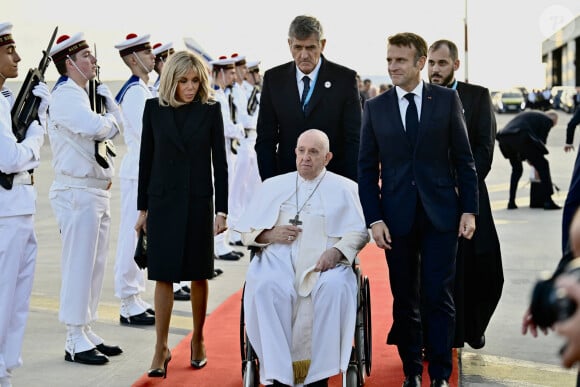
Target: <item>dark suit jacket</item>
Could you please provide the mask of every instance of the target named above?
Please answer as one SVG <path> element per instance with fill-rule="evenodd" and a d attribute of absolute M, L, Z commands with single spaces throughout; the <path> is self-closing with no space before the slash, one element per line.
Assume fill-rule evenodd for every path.
<path fill-rule="evenodd" d="M 359 157 L 359 193 L 367 225 L 379 220 L 384 220 L 392 235 L 405 235 L 410 232 L 414 219 L 418 193 L 427 215 L 436 229 L 443 231 L 457 230 L 460 213 L 478 213 L 477 176 L 465 126 L 461 102 L 456 91 L 434 85 L 424 84 L 417 142 L 414 149 L 408 141 L 401 118 L 395 88 L 367 101 L 364 108 Z M 456 186 L 459 190 L 459 197 L 456 191 Z M 380 189 L 378 183 L 380 177 Z"/>
<path fill-rule="evenodd" d="M 495 226 L 485 179 L 492 166 L 496 132 L 496 122 L 488 89 L 477 85 L 458 82 L 456 89 L 462 102 L 468 134 L 478 176 L 479 214 L 476 220 L 476 230 L 472 241 L 461 240 L 457 260 L 456 292 L 455 296 L 456 316 L 456 324 L 455 347 L 462 347 L 465 341 L 474 341 L 484 333 L 501 296 L 504 281 L 499 240 Z"/>
<path fill-rule="evenodd" d="M 307 129 L 320 129 L 328 135 L 330 142 L 330 150 L 335 154 L 328 166 L 329 170 L 356 181 L 361 119 L 361 107 L 355 71 L 329 61 L 321 56 L 322 62 L 316 83 L 306 111 L 302 111 L 296 79 L 296 67 L 293 61 L 273 68 L 265 72 L 263 82 L 257 128 L 256 149 L 259 169 L 262 180 L 277 175 L 296 170 L 295 148 L 298 136 Z"/>
<path fill-rule="evenodd" d="M 140 155 L 137 206 L 138 210 L 151 210 L 148 219 L 148 224 L 154 222 L 159 233 L 157 240 L 163 241 L 162 247 L 149 242 L 148 254 L 156 254 L 167 257 L 167 266 L 174 265 L 174 260 L 170 257 L 181 257 L 189 233 L 197 230 L 188 230 L 189 203 L 198 199 L 203 200 L 213 197 L 215 184 L 215 212 L 228 212 L 228 177 L 223 124 L 220 103 L 206 104 L 194 102 L 184 126 L 194 129 L 185 131 L 185 136 L 178 130 L 174 117 L 174 108 L 160 106 L 157 97 L 146 101 L 143 116 L 143 123 Z M 176 267 L 167 270 L 179 270 L 181 266 Z M 152 251 L 158 247 L 161 251 Z M 214 243 L 212 238 L 208 243 Z"/>
<path fill-rule="evenodd" d="M 514 158 L 521 154 L 521 158 L 524 159 L 531 153 L 543 155 L 548 153 L 548 149 L 545 146 L 549 132 L 553 125 L 552 119 L 543 112 L 533 111 L 525 111 L 518 114 L 511 120 L 497 133 L 497 137 L 501 151 L 505 158 Z"/>

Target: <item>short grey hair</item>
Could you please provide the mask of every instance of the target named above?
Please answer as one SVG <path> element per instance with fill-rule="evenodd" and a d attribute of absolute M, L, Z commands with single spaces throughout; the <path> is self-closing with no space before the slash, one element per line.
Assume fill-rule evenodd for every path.
<path fill-rule="evenodd" d="M 324 38 L 323 29 L 321 24 L 319 20 L 312 16 L 305 15 L 301 15 L 294 18 L 290 25 L 288 33 L 288 38 L 291 39 L 304 40 L 308 38 L 312 35 L 316 35 L 319 41 Z"/>

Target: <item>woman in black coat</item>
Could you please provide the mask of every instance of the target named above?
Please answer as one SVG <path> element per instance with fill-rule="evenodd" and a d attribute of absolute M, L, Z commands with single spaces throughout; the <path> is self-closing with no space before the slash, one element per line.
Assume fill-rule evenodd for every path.
<path fill-rule="evenodd" d="M 199 57 L 187 51 L 181 51 L 172 55 L 164 66 L 159 87 L 159 97 L 147 101 L 144 109 L 139 168 L 138 195 L 138 208 L 140 215 L 135 228 L 138 232 L 142 229 L 147 233 L 148 245 L 148 279 L 156 281 L 154 301 L 156 313 L 156 330 L 157 338 L 155 352 L 148 375 L 152 377 L 165 377 L 171 354 L 167 344 L 168 334 L 173 303 L 173 283 L 191 279 L 191 299 L 193 319 L 193 333 L 191 343 L 191 367 L 202 368 L 207 363 L 203 335 L 203 327 L 207 308 L 208 282 L 214 272 L 213 235 L 226 231 L 227 195 L 227 167 L 223 123 L 220 104 L 212 100 L 212 91 L 205 66 Z"/>

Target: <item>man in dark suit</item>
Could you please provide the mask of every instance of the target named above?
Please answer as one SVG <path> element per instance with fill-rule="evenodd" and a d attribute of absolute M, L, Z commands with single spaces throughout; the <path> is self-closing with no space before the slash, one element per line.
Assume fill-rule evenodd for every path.
<path fill-rule="evenodd" d="M 500 245 L 492 214 L 489 196 L 485 181 L 487 175 L 491 169 L 495 144 L 496 122 L 488 89 L 480 86 L 457 81 L 454 74 L 460 65 L 457 46 L 449 40 L 438 40 L 431 45 L 428 51 L 428 75 L 430 83 L 454 89 L 458 92 L 463 108 L 469 140 L 478 177 L 479 213 L 476 222 L 476 231 L 472 240 L 461 240 L 458 246 L 456 283 L 455 288 L 456 328 L 454 347 L 463 347 L 464 341 L 477 350 L 485 345 L 485 331 L 501 296 L 504 281 Z"/>
<path fill-rule="evenodd" d="M 505 158 L 509 159 L 512 169 L 509 194 L 508 209 L 517 209 L 515 198 L 518 184 L 523 172 L 522 160 L 527 160 L 537 171 L 541 181 L 542 190 L 546 196 L 543 209 L 549 210 L 562 208 L 552 200 L 553 188 L 548 161 L 544 155 L 549 153 L 546 147 L 547 137 L 551 128 L 557 124 L 558 116 L 552 109 L 545 112 L 533 111 L 525 111 L 520 113 L 507 123 L 504 128 L 496 134 L 500 149 Z"/>
<path fill-rule="evenodd" d="M 273 176 L 296 170 L 294 149 L 298 136 L 307 129 L 318 128 L 326 133 L 330 141 L 330 149 L 335 156 L 328 166 L 329 170 L 356 181 L 361 118 L 361 107 L 355 71 L 329 61 L 322 54 L 326 41 L 321 24 L 316 18 L 309 16 L 297 16 L 291 23 L 289 30 L 288 44 L 294 60 L 266 71 L 264 75 L 257 129 L 256 150 L 260 175 L 263 180 Z"/>
<path fill-rule="evenodd" d="M 366 221 L 378 247 L 385 249 L 393 298 L 393 324 L 386 343 L 397 345 L 406 378 L 403 386 L 420 386 L 423 368 L 421 353 L 423 346 L 430 352 L 429 374 L 432 386 L 447 386 L 452 369 L 451 349 L 453 341 L 455 315 L 453 292 L 458 237 L 471 238 L 475 230 L 475 216 L 478 210 L 477 177 L 458 94 L 453 90 L 423 83 L 421 79 L 421 71 L 426 63 L 427 45 L 423 38 L 413 33 L 399 33 L 388 38 L 387 59 L 389 72 L 394 88 L 368 101 L 364 108 L 358 168 L 359 192 Z M 422 341 L 421 317 L 426 318 L 429 330 L 425 343 Z M 421 294 L 425 295 L 425 314 L 420 314 Z"/>

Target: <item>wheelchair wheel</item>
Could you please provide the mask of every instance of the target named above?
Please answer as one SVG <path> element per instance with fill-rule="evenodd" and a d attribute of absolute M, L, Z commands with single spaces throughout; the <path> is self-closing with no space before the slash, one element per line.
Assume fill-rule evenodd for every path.
<path fill-rule="evenodd" d="M 248 348 L 247 349 L 248 342 L 245 330 L 244 309 L 244 304 L 243 304 L 245 289 L 245 283 L 242 292 L 241 304 L 240 313 L 240 328 L 239 332 L 240 336 L 240 347 L 242 364 L 244 364 L 244 361 L 247 360 L 247 356 Z M 243 368 L 241 372 L 244 372 Z"/>
<path fill-rule="evenodd" d="M 363 279 L 363 293 L 364 301 L 363 299 L 364 311 L 364 335 L 365 333 L 364 341 L 365 363 L 365 367 L 366 375 L 370 376 L 371 372 L 372 358 L 372 335 L 371 312 L 371 306 L 370 283 L 369 278 L 365 276 Z"/>
<path fill-rule="evenodd" d="M 243 369 L 243 387 L 259 387 L 259 373 L 258 366 L 256 361 L 245 361 Z"/>
<path fill-rule="evenodd" d="M 346 374 L 346 381 L 345 386 L 348 387 L 360 387 L 358 373 L 359 375 L 359 373 L 356 366 L 352 364 L 348 366 Z"/>

